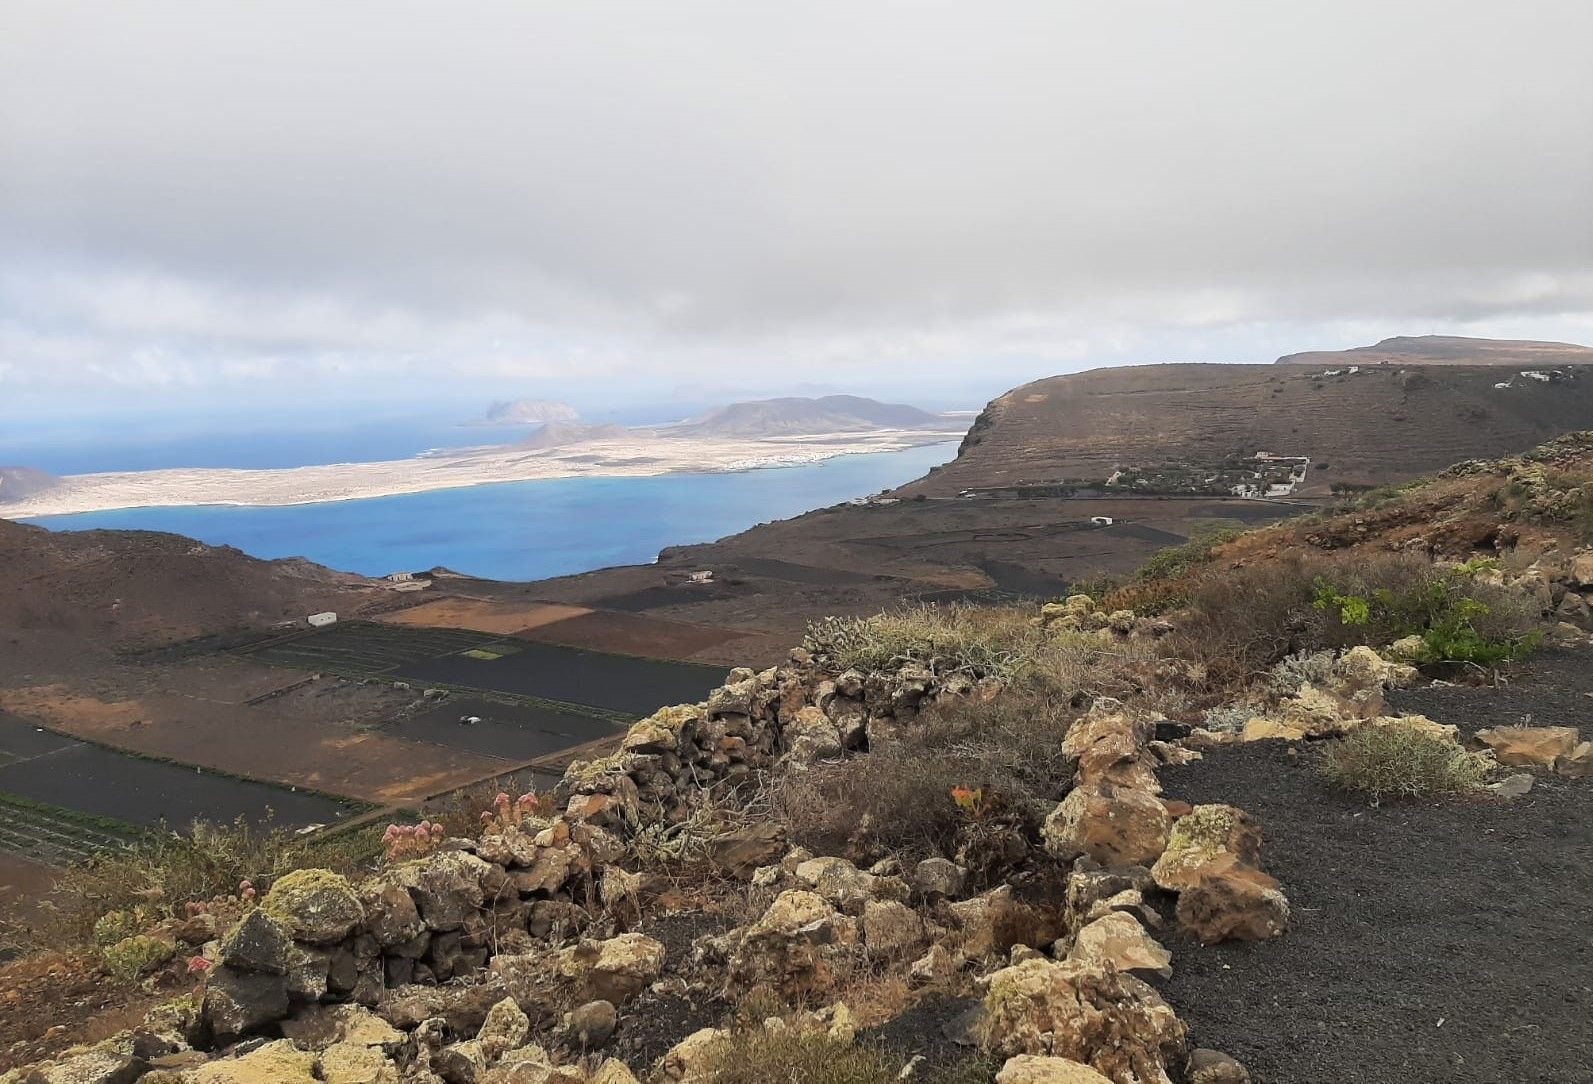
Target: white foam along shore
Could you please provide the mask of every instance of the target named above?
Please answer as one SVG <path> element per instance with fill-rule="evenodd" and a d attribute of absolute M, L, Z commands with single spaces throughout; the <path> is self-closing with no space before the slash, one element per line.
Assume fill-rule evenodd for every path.
<path fill-rule="evenodd" d="M 844 455 L 896 451 L 956 439 L 961 434 L 940 430 L 881 429 L 862 432 L 757 439 L 667 435 L 641 429 L 621 438 L 581 441 L 543 450 L 506 446 L 435 452 L 405 460 L 321 465 L 281 469 L 182 468 L 69 475 L 57 485 L 0 504 L 0 518 L 17 519 L 131 508 L 211 505 L 282 506 L 389 496 L 514 481 L 576 477 L 647 476 L 675 473 L 706 473 L 801 465 Z"/>

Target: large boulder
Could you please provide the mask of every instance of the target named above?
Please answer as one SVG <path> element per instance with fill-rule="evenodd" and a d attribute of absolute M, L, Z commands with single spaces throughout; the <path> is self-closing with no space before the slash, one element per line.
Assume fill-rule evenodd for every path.
<path fill-rule="evenodd" d="M 236 1058 L 214 1060 L 199 1067 L 194 1077 L 195 1084 L 317 1084 L 315 1055 L 298 1049 L 290 1040 L 277 1040 Z"/>
<path fill-rule="evenodd" d="M 202 1017 L 218 1042 L 226 1044 L 287 1017 L 290 1008 L 287 979 L 284 975 L 243 971 L 222 965 L 212 971 L 205 985 L 202 1000 Z"/>
<path fill-rule="evenodd" d="M 950 904 L 948 910 L 960 933 L 959 949 L 964 958 L 974 959 L 1006 954 L 1015 944 L 1033 948 L 1052 943 L 1065 931 L 1066 921 L 1060 909 L 1040 907 L 1017 898 L 1011 885 L 1003 885 L 978 896 Z"/>
<path fill-rule="evenodd" d="M 1261 835 L 1259 824 L 1245 812 L 1229 805 L 1203 803 L 1174 823 L 1165 850 L 1150 869 L 1156 885 L 1175 892 L 1198 883 L 1201 867 L 1225 855 L 1232 855 L 1242 862 L 1255 864 L 1259 858 Z"/>
<path fill-rule="evenodd" d="M 1406 663 L 1389 661 L 1367 646 L 1361 645 L 1350 649 L 1334 663 L 1334 669 L 1348 691 L 1379 690 L 1386 687 L 1401 688 L 1411 684 L 1417 676 L 1416 668 Z"/>
<path fill-rule="evenodd" d="M 863 940 L 870 957 L 877 959 L 894 959 L 917 953 L 923 949 L 925 938 L 925 925 L 918 913 L 903 903 L 892 900 L 870 900 L 864 907 L 861 923 Z"/>
<path fill-rule="evenodd" d="M 250 910 L 220 941 L 220 962 L 235 969 L 282 975 L 287 970 L 290 951 L 293 947 L 292 935 L 285 922 L 274 917 L 265 908 L 257 907 Z"/>
<path fill-rule="evenodd" d="M 403 1042 L 404 1034 L 375 1013 L 361 1006 L 345 1004 L 312 1006 L 281 1022 L 281 1030 L 284 1037 L 307 1049 L 323 1050 L 339 1044 L 367 1047 L 387 1046 Z"/>
<path fill-rule="evenodd" d="M 22 1084 L 132 1084 L 145 1076 L 148 1066 L 144 1060 L 132 1054 L 108 1049 L 91 1049 L 83 1052 L 0 1075 L 0 1080 L 18 1082 Z"/>
<path fill-rule="evenodd" d="M 492 1006 L 476 1037 L 482 1051 L 488 1062 L 496 1061 L 509 1051 L 522 1045 L 528 1036 L 530 1028 L 529 1018 L 512 997 L 506 997 Z"/>
<path fill-rule="evenodd" d="M 995 1077 L 995 1084 L 1114 1084 L 1111 1080 L 1087 1065 L 1070 1059 L 1039 1055 L 1020 1054 L 1007 1060 Z"/>
<path fill-rule="evenodd" d="M 1176 918 L 1181 928 L 1205 945 L 1227 940 L 1263 941 L 1278 937 L 1288 928 L 1289 905 L 1276 880 L 1232 855 L 1226 855 L 1199 867 L 1197 881 L 1181 890 L 1176 910 Z"/>
<path fill-rule="evenodd" d="M 284 925 L 295 940 L 316 944 L 327 944 L 343 940 L 362 922 L 364 915 L 360 900 L 346 877 L 323 869 L 300 869 L 289 872 L 276 880 L 260 904 L 261 908 Z"/>
<path fill-rule="evenodd" d="M 1064 861 L 1072 861 L 1082 855 L 1106 867 L 1147 866 L 1155 862 L 1166 847 L 1173 821 L 1162 801 L 1152 792 L 1103 784 L 1075 787 L 1045 821 L 1042 832 L 1047 851 Z"/>
<path fill-rule="evenodd" d="M 443 851 L 423 859 L 403 864 L 390 872 L 389 877 L 409 893 L 426 928 L 434 932 L 445 932 L 460 929 L 468 918 L 481 910 L 485 899 L 484 884 L 495 868 L 475 855 L 460 851 Z"/>
<path fill-rule="evenodd" d="M 659 941 L 638 933 L 628 933 L 603 941 L 584 940 L 559 954 L 557 965 L 560 974 L 581 984 L 586 998 L 604 1000 L 619 1005 L 636 996 L 661 973 L 665 960 L 665 948 Z"/>
<path fill-rule="evenodd" d="M 1112 911 L 1089 923 L 1077 932 L 1067 959 L 1089 966 L 1106 967 L 1125 972 L 1140 972 L 1166 978 L 1172 977 L 1171 953 L 1147 933 L 1143 925 L 1132 914 L 1122 911 Z"/>
<path fill-rule="evenodd" d="M 1155 720 L 1146 714 L 1125 709 L 1117 700 L 1103 699 L 1095 704 L 1088 713 L 1073 724 L 1064 739 L 1062 750 L 1075 767 L 1078 784 L 1087 786 L 1105 783 L 1155 794 L 1162 790 L 1155 774 L 1157 760 L 1147 749 L 1155 734 Z"/>
<path fill-rule="evenodd" d="M 1006 1059 L 1021 1054 L 1056 1056 L 1084 1064 L 1118 1084 L 1171 1084 L 1170 1067 L 1182 1065 L 1186 1051 L 1186 1028 L 1155 990 L 1141 980 L 1107 967 L 1096 967 L 1072 961 L 1056 962 L 1036 957 L 997 972 L 990 977 L 981 1020 L 982 1043 L 990 1053 Z"/>
<path fill-rule="evenodd" d="M 1476 740 L 1493 752 L 1499 763 L 1507 766 L 1552 768 L 1557 758 L 1572 754 L 1579 743 L 1578 728 L 1565 726 L 1547 727 L 1528 727 L 1506 726 L 1481 730 L 1476 733 Z"/>
<path fill-rule="evenodd" d="M 746 988 L 766 982 L 780 989 L 805 992 L 826 988 L 832 976 L 832 964 L 837 955 L 850 952 L 859 940 L 859 921 L 841 914 L 830 903 L 814 892 L 793 889 L 781 892 L 757 921 L 744 931 L 730 959 L 731 978 Z"/>
<path fill-rule="evenodd" d="M 377 1048 L 353 1043 L 338 1043 L 322 1051 L 319 1060 L 320 1078 L 323 1084 L 400 1084 L 399 1068 Z"/>

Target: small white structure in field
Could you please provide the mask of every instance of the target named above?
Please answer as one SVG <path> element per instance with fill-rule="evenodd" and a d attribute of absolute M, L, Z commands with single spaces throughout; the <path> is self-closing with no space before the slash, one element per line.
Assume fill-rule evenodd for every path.
<path fill-rule="evenodd" d="M 330 625 L 337 621 L 337 614 L 334 612 L 322 612 L 310 615 L 306 619 L 308 624 L 313 627 L 322 627 Z"/>
<path fill-rule="evenodd" d="M 389 574 L 386 578 L 389 581 L 397 583 L 400 582 L 405 582 L 413 580 L 414 576 L 413 572 L 401 571 Z"/>
<path fill-rule="evenodd" d="M 1093 516 L 1090 521 L 1092 525 L 1101 526 L 1110 526 L 1114 524 L 1114 518 L 1107 516 Z"/>
<path fill-rule="evenodd" d="M 689 573 L 688 578 L 688 582 L 695 584 L 706 584 L 712 582 L 714 573 L 710 570 L 701 570 Z"/>

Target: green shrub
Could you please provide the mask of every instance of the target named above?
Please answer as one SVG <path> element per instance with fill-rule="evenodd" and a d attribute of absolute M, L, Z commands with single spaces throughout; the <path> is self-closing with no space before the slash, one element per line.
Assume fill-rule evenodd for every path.
<path fill-rule="evenodd" d="M 1188 610 L 1166 645 L 1177 654 L 1206 666 L 1212 685 L 1228 688 L 1263 674 L 1290 655 L 1363 645 L 1382 647 L 1411 634 L 1421 635 L 1429 661 L 1453 660 L 1492 665 L 1529 654 L 1541 640 L 1536 602 L 1524 593 L 1480 581 L 1481 564 L 1444 569 L 1415 554 L 1354 555 L 1271 560 L 1199 577 L 1190 593 Z"/>
<path fill-rule="evenodd" d="M 1379 587 L 1362 594 L 1348 593 L 1319 574 L 1314 580 L 1314 608 L 1335 617 L 1342 628 L 1370 627 L 1378 631 L 1373 642 L 1386 643 L 1408 636 L 1419 636 L 1423 643 L 1422 662 L 1466 662 L 1490 667 L 1527 656 L 1541 644 L 1542 632 L 1508 619 L 1501 624 L 1494 605 L 1480 596 L 1491 592 L 1475 581 L 1476 574 L 1494 568 L 1493 562 L 1477 560 L 1450 569 L 1421 569 L 1408 583 L 1395 587 Z"/>
<path fill-rule="evenodd" d="M 102 960 L 108 973 L 119 981 L 131 983 L 168 960 L 175 954 L 175 946 L 151 936 L 139 934 L 128 937 L 102 949 Z"/>
<path fill-rule="evenodd" d="M 1375 804 L 1387 798 L 1419 798 L 1457 796 L 1481 790 L 1492 767 L 1491 761 L 1477 754 L 1469 753 L 1452 740 L 1439 737 L 1411 724 L 1391 723 L 1380 725 L 1364 725 L 1328 748 L 1322 768 L 1331 786 L 1365 796 Z"/>
<path fill-rule="evenodd" d="M 1138 580 L 1145 581 L 1175 579 L 1209 562 L 1218 547 L 1232 541 L 1243 533 L 1243 526 L 1233 521 L 1215 520 L 1196 527 L 1188 540 L 1182 544 L 1162 549 L 1153 554 L 1136 573 Z"/>

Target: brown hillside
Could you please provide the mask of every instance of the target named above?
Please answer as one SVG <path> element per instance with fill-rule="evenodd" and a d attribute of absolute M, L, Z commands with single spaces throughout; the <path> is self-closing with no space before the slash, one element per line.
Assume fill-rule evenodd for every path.
<path fill-rule="evenodd" d="M 16 654 L 51 644 L 96 651 L 172 642 L 226 629 L 264 625 L 324 610 L 345 610 L 370 596 L 365 578 L 335 572 L 301 560 L 260 561 L 230 547 L 213 547 L 178 535 L 137 531 L 53 532 L 0 519 L 0 567 L 5 568 L 6 586 L 0 593 L 0 621 Z"/>
<path fill-rule="evenodd" d="M 1327 368 L 1351 365 L 1505 365 L 1529 368 L 1593 363 L 1593 348 L 1562 342 L 1522 340 L 1497 340 L 1455 336 L 1393 336 L 1372 345 L 1340 351 L 1310 351 L 1286 355 L 1277 359 L 1277 364 L 1321 366 Z"/>
<path fill-rule="evenodd" d="M 903 491 L 945 497 L 967 488 L 1077 480 L 1102 481 L 1118 468 L 1176 462 L 1201 464 L 1259 452 L 1311 456 L 1314 465 L 1302 494 L 1322 493 L 1335 483 L 1381 484 L 1410 478 L 1464 459 L 1519 452 L 1560 434 L 1593 425 L 1593 366 L 1569 367 L 1543 381 L 1484 366 L 1449 366 L 1431 369 L 1371 367 L 1330 377 L 1293 367 L 1203 364 L 1169 364 L 1097 370 L 1049 378 L 1025 385 L 993 401 L 977 419 L 954 462 Z"/>

